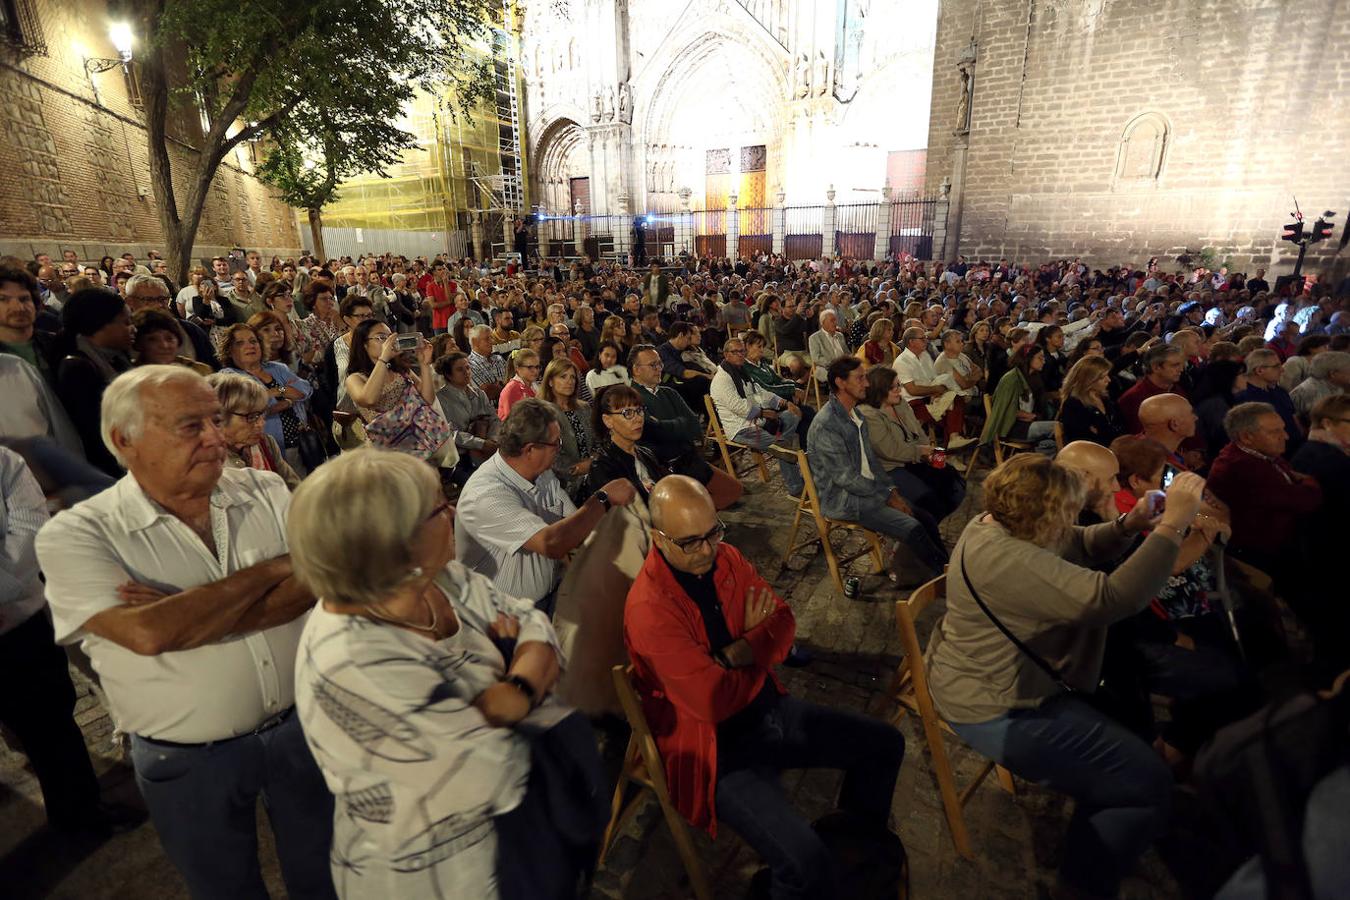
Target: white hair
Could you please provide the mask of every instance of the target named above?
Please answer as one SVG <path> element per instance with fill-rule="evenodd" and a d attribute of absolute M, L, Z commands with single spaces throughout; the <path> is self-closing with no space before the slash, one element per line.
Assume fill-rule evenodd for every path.
<path fill-rule="evenodd" d="M 205 378 L 191 369 L 176 365 L 144 365 L 132 369 L 116 377 L 105 390 L 102 397 L 100 415 L 101 419 L 100 432 L 104 444 L 120 465 L 125 463 L 114 442 L 113 431 L 119 432 L 126 439 L 135 440 L 140 438 L 144 425 L 143 389 L 157 390 L 178 383 L 199 385 L 211 389 Z"/>
<path fill-rule="evenodd" d="M 131 296 L 141 287 L 148 284 L 152 286 L 157 294 L 167 297 L 169 293 L 168 289 L 160 278 L 149 274 L 137 274 L 129 278 L 125 285 L 125 292 L 127 296 Z"/>

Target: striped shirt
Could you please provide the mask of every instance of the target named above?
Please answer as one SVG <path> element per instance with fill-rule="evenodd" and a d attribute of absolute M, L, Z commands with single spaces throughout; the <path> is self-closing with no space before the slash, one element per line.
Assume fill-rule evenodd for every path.
<path fill-rule="evenodd" d="M 506 374 L 506 365 L 504 359 L 495 355 L 485 356 L 472 351 L 468 358 L 471 376 L 471 381 L 474 387 L 482 388 L 486 384 L 504 385 L 507 379 Z"/>
<path fill-rule="evenodd" d="M 22 457 L 8 448 L 0 447 L 0 490 L 3 494 L 0 506 L 0 634 L 7 633 L 20 625 L 41 609 L 45 602 L 43 584 L 39 576 L 39 567 L 35 551 L 35 536 L 49 518 L 42 490 Z"/>

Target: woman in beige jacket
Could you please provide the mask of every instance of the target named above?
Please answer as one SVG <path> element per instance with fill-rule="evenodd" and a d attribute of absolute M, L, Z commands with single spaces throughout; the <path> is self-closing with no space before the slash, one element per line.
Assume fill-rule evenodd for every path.
<path fill-rule="evenodd" d="M 1004 463 L 984 481 L 985 513 L 967 526 L 953 553 L 947 584 L 947 611 L 930 638 L 927 661 L 931 690 L 940 713 L 967 744 L 1020 776 L 1070 795 L 1077 802 L 1062 851 L 1061 884 L 1067 896 L 1112 897 L 1137 858 L 1166 827 L 1172 784 L 1170 770 L 1145 742 L 1083 699 L 1098 685 L 1107 627 L 1144 609 L 1168 580 L 1182 540 L 1200 506 L 1204 480 L 1190 472 L 1178 475 L 1169 488 L 1161 521 L 1149 520 L 1146 502 L 1110 523 L 1083 528 L 1074 524 L 1084 504 L 1085 489 L 1078 474 L 1037 454 L 1022 454 Z M 1090 567 L 1111 564 L 1129 553 L 1109 574 Z M 1130 553 L 1135 537 L 1150 527 L 1152 532 Z"/>

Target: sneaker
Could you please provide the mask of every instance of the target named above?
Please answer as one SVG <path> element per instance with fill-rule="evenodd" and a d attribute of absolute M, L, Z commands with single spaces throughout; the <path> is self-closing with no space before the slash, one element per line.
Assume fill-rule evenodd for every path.
<path fill-rule="evenodd" d="M 813 654 L 794 643 L 791 648 L 788 655 L 784 661 L 784 665 L 795 668 L 801 668 L 806 666 L 813 662 L 814 658 Z"/>

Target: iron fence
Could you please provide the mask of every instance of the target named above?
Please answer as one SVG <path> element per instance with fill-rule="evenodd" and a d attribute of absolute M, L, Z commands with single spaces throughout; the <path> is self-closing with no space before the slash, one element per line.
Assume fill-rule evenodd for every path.
<path fill-rule="evenodd" d="M 823 255 L 824 215 L 825 206 L 812 206 L 808 207 L 789 207 L 785 209 L 785 230 L 784 253 L 790 260 L 815 259 Z"/>
<path fill-rule="evenodd" d="M 840 205 L 836 207 L 836 225 L 833 251 L 836 255 L 851 257 L 857 259 L 871 259 L 874 255 L 879 213 L 878 205 L 874 203 Z"/>
<path fill-rule="evenodd" d="M 933 258 L 933 235 L 936 204 L 936 198 L 917 196 L 913 198 L 892 201 L 888 254 L 893 257 L 911 256 L 918 259 L 929 260 Z"/>
<path fill-rule="evenodd" d="M 747 208 L 738 211 L 738 255 L 747 256 L 762 252 L 767 253 L 772 252 L 773 238 L 772 218 L 773 210 L 769 208 Z"/>

